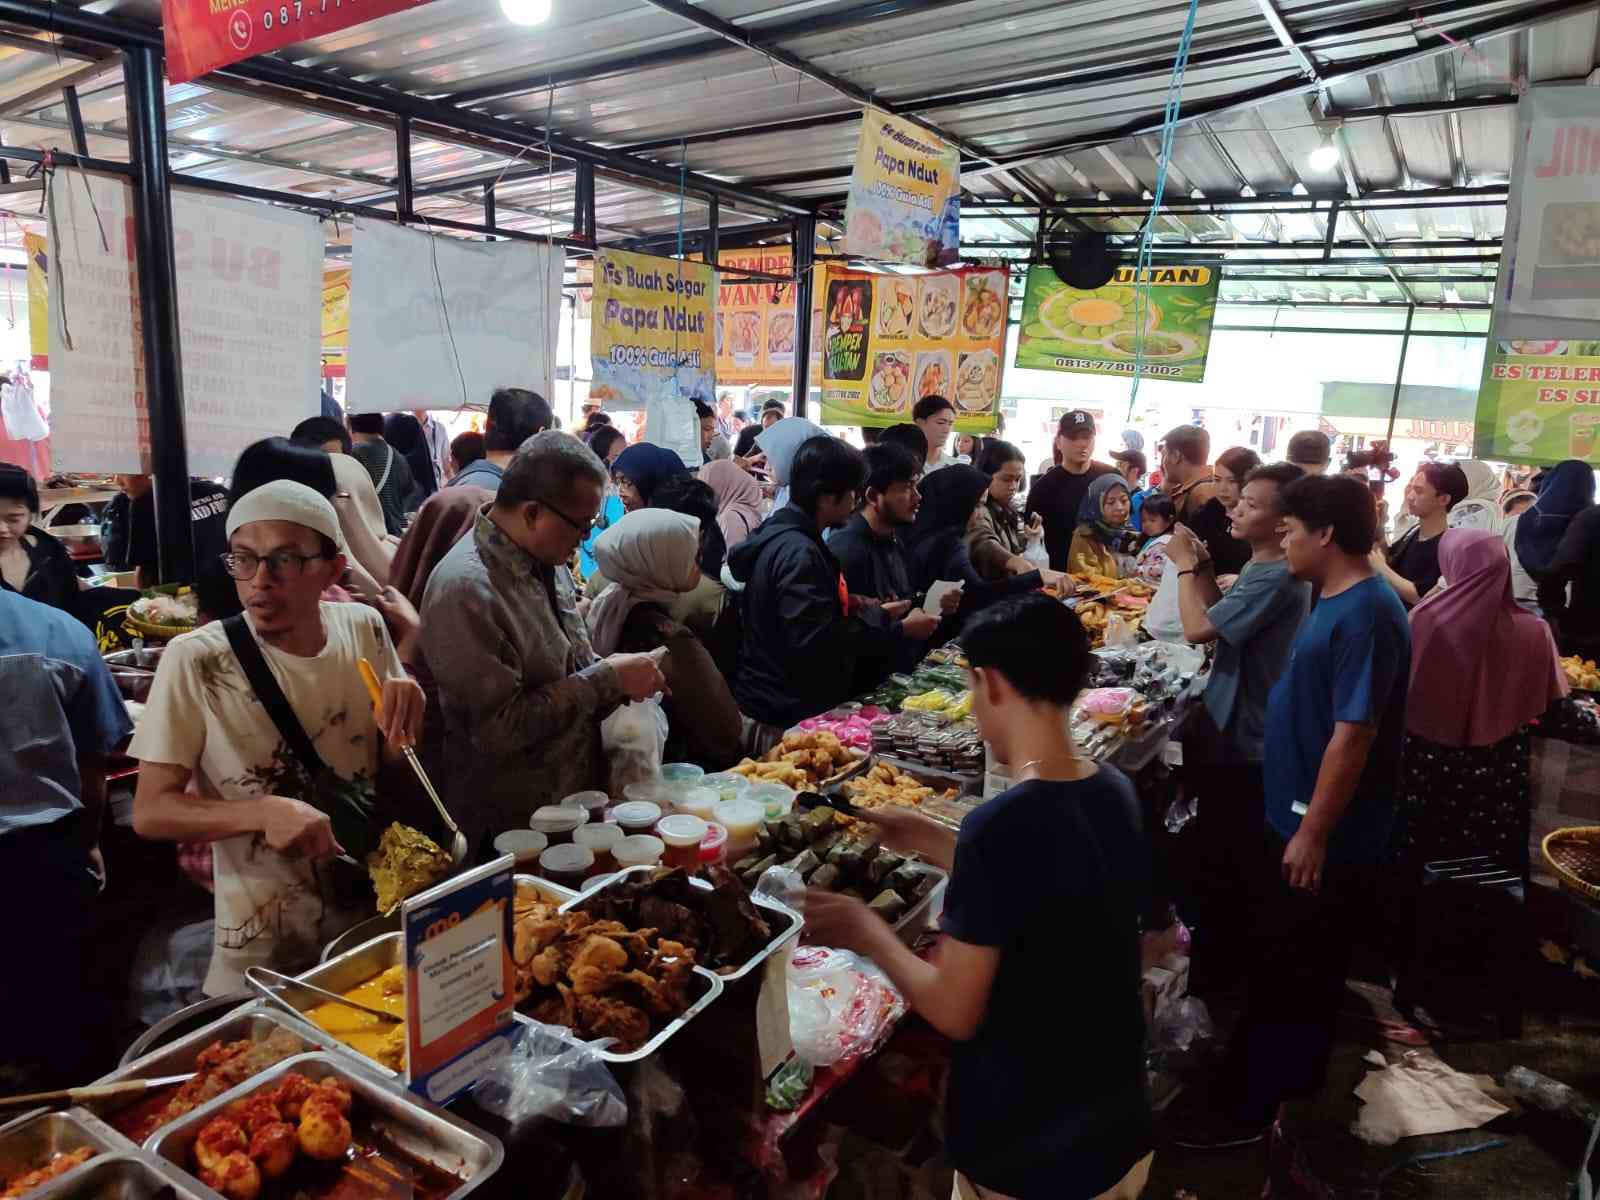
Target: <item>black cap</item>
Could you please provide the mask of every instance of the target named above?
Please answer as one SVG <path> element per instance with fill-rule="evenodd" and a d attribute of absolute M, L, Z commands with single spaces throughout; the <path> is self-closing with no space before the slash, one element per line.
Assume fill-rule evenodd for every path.
<path fill-rule="evenodd" d="M 1094 434 L 1096 430 L 1094 419 L 1090 412 L 1083 410 L 1070 410 L 1063 415 L 1058 426 L 1058 436 L 1072 436 L 1082 433 Z"/>
<path fill-rule="evenodd" d="M 785 412 L 786 408 L 784 401 L 776 397 L 766 399 L 762 406 L 762 412 L 774 411 L 781 413 Z"/>
<path fill-rule="evenodd" d="M 1141 474 L 1145 473 L 1147 469 L 1147 462 L 1145 456 L 1141 451 L 1129 449 L 1123 449 L 1109 453 L 1109 457 L 1114 461 L 1121 463 L 1134 465 Z"/>

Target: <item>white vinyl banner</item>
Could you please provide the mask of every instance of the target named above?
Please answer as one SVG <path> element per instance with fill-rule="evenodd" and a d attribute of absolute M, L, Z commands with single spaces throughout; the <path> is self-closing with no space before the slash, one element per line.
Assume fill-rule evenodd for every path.
<path fill-rule="evenodd" d="M 360 221 L 353 233 L 347 407 L 353 413 L 487 406 L 494 389 L 510 386 L 528 388 L 548 398 L 553 393 L 564 250 L 521 241 L 473 242 L 411 230 L 381 222 Z"/>
<path fill-rule="evenodd" d="M 178 190 L 172 199 L 186 434 L 190 474 L 225 477 L 246 445 L 269 435 L 287 436 L 295 424 L 318 411 L 322 234 L 317 219 L 252 202 Z M 149 471 L 149 436 L 137 277 L 133 260 L 130 188 L 122 181 L 61 168 L 53 182 L 49 311 L 52 452 L 62 470 Z"/>
<path fill-rule="evenodd" d="M 1600 340 L 1600 146 L 1600 89 L 1583 86 L 1534 87 L 1520 98 L 1515 160 L 1507 209 L 1504 252 L 1497 282 L 1493 335 L 1496 339 L 1527 340 L 1571 339 Z"/>

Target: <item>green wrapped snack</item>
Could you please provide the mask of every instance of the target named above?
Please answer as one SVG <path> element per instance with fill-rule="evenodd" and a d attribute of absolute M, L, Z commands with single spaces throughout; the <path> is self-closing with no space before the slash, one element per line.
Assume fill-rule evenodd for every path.
<path fill-rule="evenodd" d="M 887 923 L 892 925 L 903 917 L 909 906 L 905 900 L 894 890 L 884 889 L 868 905 L 869 910 L 879 916 Z"/>
<path fill-rule="evenodd" d="M 792 1058 L 777 1070 L 767 1088 L 766 1105 L 777 1112 L 790 1112 L 797 1108 L 811 1087 L 814 1076 L 814 1069 L 800 1058 Z"/>
<path fill-rule="evenodd" d="M 867 878 L 874 885 L 881 885 L 883 881 L 906 863 L 905 857 L 893 852 L 886 851 L 881 853 L 867 865 Z"/>
<path fill-rule="evenodd" d="M 867 899 L 866 893 L 859 888 L 854 886 L 845 888 L 841 894 L 848 897 L 861 901 L 865 903 Z"/>
<path fill-rule="evenodd" d="M 849 835 L 845 830 L 836 828 L 828 833 L 812 847 L 814 852 L 825 861 L 832 861 L 833 852 L 849 841 Z"/>
<path fill-rule="evenodd" d="M 832 891 L 837 889 L 841 880 L 841 873 L 839 868 L 831 864 L 824 864 L 816 869 L 807 881 L 809 887 L 817 888 Z"/>
<path fill-rule="evenodd" d="M 796 850 L 807 844 L 808 839 L 801 821 L 801 814 L 791 813 L 778 822 L 775 832 L 777 843 L 783 848 Z"/>
<path fill-rule="evenodd" d="M 735 874 L 741 877 L 759 865 L 765 855 L 761 851 L 757 852 L 747 856 L 733 865 L 732 869 Z"/>
<path fill-rule="evenodd" d="M 893 890 L 907 896 L 919 895 L 918 888 L 928 875 L 914 864 L 908 861 L 892 872 L 882 880 L 884 888 Z"/>
<path fill-rule="evenodd" d="M 777 855 L 768 855 L 759 860 L 745 872 L 738 873 L 740 879 L 748 888 L 753 888 L 767 869 L 776 865 L 779 861 Z"/>
<path fill-rule="evenodd" d="M 839 855 L 830 860 L 847 878 L 860 879 L 866 871 L 867 864 L 863 847 L 860 843 L 852 843 L 844 848 Z"/>
<path fill-rule="evenodd" d="M 821 865 L 821 861 L 808 847 L 783 865 L 799 873 L 803 878 L 807 877 Z"/>
<path fill-rule="evenodd" d="M 769 823 L 763 823 L 757 829 L 757 845 L 762 853 L 770 853 L 777 847 L 777 839 Z"/>
<path fill-rule="evenodd" d="M 806 813 L 801 819 L 805 840 L 809 843 L 817 843 L 836 827 L 835 816 L 831 808 L 817 808 Z"/>

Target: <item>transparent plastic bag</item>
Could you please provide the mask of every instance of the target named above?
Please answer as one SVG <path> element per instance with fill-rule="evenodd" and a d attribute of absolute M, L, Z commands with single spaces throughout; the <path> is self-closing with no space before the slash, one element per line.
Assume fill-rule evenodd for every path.
<path fill-rule="evenodd" d="M 629 783 L 658 779 L 668 733 L 668 721 L 657 696 L 645 700 L 623 704 L 601 722 L 602 743 L 610 771 L 610 791 L 613 796 L 621 795 L 624 787 Z"/>
<path fill-rule="evenodd" d="M 570 1034 L 539 1023 L 519 1025 L 520 1035 L 514 1047 L 473 1090 L 474 1099 L 482 1108 L 503 1118 L 515 1126 L 539 1117 L 571 1125 L 591 1127 L 615 1127 L 625 1125 L 629 1113 L 622 1089 L 592 1046 L 573 1039 Z"/>
<path fill-rule="evenodd" d="M 760 877 L 754 889 L 755 894 L 775 900 L 798 913 L 804 913 L 806 889 L 804 878 L 795 870 L 782 866 L 774 866 L 767 869 Z"/>
<path fill-rule="evenodd" d="M 789 963 L 788 996 L 791 1038 L 797 1057 L 815 1067 L 828 1067 L 872 1053 L 907 1009 L 903 997 L 876 965 L 847 951 L 812 945 L 796 948 Z"/>
<path fill-rule="evenodd" d="M 1041 536 L 1030 538 L 1021 557 L 1036 569 L 1048 569 L 1050 565 L 1049 555 Z"/>

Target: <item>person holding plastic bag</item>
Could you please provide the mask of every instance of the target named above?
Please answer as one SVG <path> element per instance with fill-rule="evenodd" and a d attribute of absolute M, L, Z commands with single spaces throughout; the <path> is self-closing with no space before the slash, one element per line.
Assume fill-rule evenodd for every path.
<path fill-rule="evenodd" d="M 1043 549 L 1043 519 L 1036 513 L 1029 524 L 1024 525 L 1015 500 L 1026 478 L 1026 463 L 1022 452 L 1011 443 L 997 439 L 986 439 L 975 466 L 991 479 L 974 525 L 965 538 L 972 565 L 983 579 L 993 581 L 1049 569 L 1048 553 Z"/>
<path fill-rule="evenodd" d="M 478 850 L 501 831 L 526 827 L 533 808 L 550 798 L 607 786 L 607 763 L 602 750 L 600 723 L 625 700 L 642 700 L 661 691 L 666 683 L 655 657 L 645 654 L 596 655 L 576 603 L 576 588 L 566 564 L 598 515 L 608 477 L 604 464 L 582 443 L 563 433 L 548 430 L 529 439 L 507 464 L 494 500 L 433 571 L 424 594 L 418 665 L 435 682 L 447 729 L 445 778 L 450 810 Z"/>
<path fill-rule="evenodd" d="M 958 835 L 911 809 L 866 810 L 892 848 L 912 851 L 951 871 L 941 942 L 931 962 L 919 958 L 859 900 L 817 890 L 806 895 L 807 934 L 819 943 L 864 954 L 884 970 L 914 1011 L 955 1041 L 948 1092 L 947 1145 L 957 1168 L 957 1197 L 1050 1197 L 1054 1200 L 1133 1200 L 1149 1178 L 1154 1130 L 1144 1079 L 1145 1030 L 1140 1003 L 1139 920 L 1149 889 L 1150 849 L 1140 829 L 1138 799 L 1125 776 L 1080 754 L 1066 719 L 1091 663 L 1087 634 L 1073 612 L 1045 596 L 1005 598 L 972 618 L 960 640 L 971 667 L 975 719 L 998 758 L 1013 765 L 1015 784 L 968 815 Z M 1040 1052 L 1042 1031 L 1079 1030 L 1068 1056 Z"/>
<path fill-rule="evenodd" d="M 669 732 L 666 749 L 669 761 L 691 761 L 716 772 L 738 762 L 743 720 L 727 683 L 705 647 L 692 631 L 672 620 L 667 610 L 679 596 L 693 590 L 702 576 L 699 564 L 700 521 L 692 516 L 662 509 L 647 509 L 629 513 L 604 533 L 595 544 L 595 556 L 602 573 L 613 582 L 594 600 L 586 617 L 595 653 L 666 651 L 662 666 L 669 689 L 658 703 L 664 711 Z"/>

